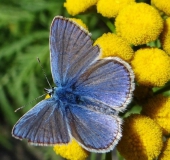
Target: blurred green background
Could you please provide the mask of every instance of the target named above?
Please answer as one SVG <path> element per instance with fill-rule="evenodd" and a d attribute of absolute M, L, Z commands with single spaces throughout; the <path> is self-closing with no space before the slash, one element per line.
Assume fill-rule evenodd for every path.
<path fill-rule="evenodd" d="M 13 126 L 21 116 L 36 104 L 40 99 L 31 103 L 36 98 L 44 93 L 43 89 L 49 87 L 40 66 L 35 58 L 39 57 L 50 82 L 53 85 L 50 68 L 49 51 L 49 35 L 50 25 L 54 16 L 59 15 L 70 17 L 63 6 L 64 0 L 6 0 L 8 1 L 2 0 L 0 2 L 0 159 L 3 160 L 53 160 L 63 159 L 55 154 L 52 147 L 36 147 L 28 145 L 25 141 L 22 142 L 13 138 L 11 135 L 11 131 Z M 87 25 L 92 35 L 92 39 L 95 39 L 103 33 L 108 31 L 107 27 L 96 12 L 92 11 L 83 15 L 76 16 L 77 18 L 81 18 Z M 24 105 L 26 106 L 17 112 L 14 112 L 15 110 Z M 95 155 L 91 155 L 92 159 L 96 156 Z"/>

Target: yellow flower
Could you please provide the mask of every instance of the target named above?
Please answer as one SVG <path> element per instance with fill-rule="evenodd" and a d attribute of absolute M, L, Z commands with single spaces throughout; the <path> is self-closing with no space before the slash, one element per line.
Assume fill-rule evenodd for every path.
<path fill-rule="evenodd" d="M 118 150 L 123 157 L 127 160 L 152 160 L 158 156 L 160 154 L 163 143 L 162 140 L 162 133 L 159 125 L 156 124 L 153 120 L 148 117 L 136 114 L 135 114 L 125 119 L 125 121 L 123 125 L 123 136 L 117 146 Z"/>
<path fill-rule="evenodd" d="M 116 0 L 98 0 L 97 7 L 97 12 L 102 14 L 104 17 L 113 18 L 111 17 L 116 17 L 120 10 L 130 3 L 133 2 L 135 2 L 135 0 L 118 0 L 120 1 Z"/>
<path fill-rule="evenodd" d="M 151 0 L 151 3 L 155 6 L 160 10 L 164 12 L 166 14 L 170 16 L 170 1 L 168 0 Z"/>
<path fill-rule="evenodd" d="M 78 25 L 82 27 L 86 30 L 88 31 L 88 28 L 85 23 L 82 23 L 84 22 L 80 19 L 72 18 L 68 18 L 71 20 L 78 24 Z"/>
<path fill-rule="evenodd" d="M 65 1 L 64 6 L 67 10 L 69 14 L 73 16 L 86 11 L 88 8 L 96 4 L 98 0 L 66 0 L 66 3 Z"/>
<path fill-rule="evenodd" d="M 141 84 L 147 86 L 163 86 L 170 78 L 170 58 L 164 51 L 157 48 L 142 48 L 135 52 L 133 59 L 131 62 L 132 67 L 135 74 L 136 80 Z"/>
<path fill-rule="evenodd" d="M 160 160 L 170 160 L 170 139 L 167 139 L 165 143 L 164 141 L 164 144 L 162 152 L 159 158 L 157 159 Z"/>
<path fill-rule="evenodd" d="M 145 104 L 144 105 L 142 110 L 142 114 L 143 114 L 151 118 L 158 124 L 162 127 L 163 132 L 165 135 L 170 134 L 170 97 L 165 97 L 162 95 L 158 95 L 154 97 L 148 100 L 149 101 Z"/>
<path fill-rule="evenodd" d="M 76 140 L 72 138 L 70 142 L 67 144 L 62 144 L 64 145 L 58 144 L 60 145 L 55 145 L 54 148 L 53 148 L 56 153 L 57 154 L 58 154 L 67 159 L 74 160 L 84 160 L 88 157 L 89 153 L 89 152 L 85 150 L 80 146 Z M 50 98 L 50 96 L 48 93 L 45 98 L 46 99 Z"/>
<path fill-rule="evenodd" d="M 100 46 L 102 50 L 102 54 L 101 56 L 102 58 L 112 56 L 117 56 L 125 60 L 126 61 L 130 61 L 133 55 L 133 51 L 129 44 L 124 40 L 120 37 L 119 37 L 116 35 L 112 33 L 106 33 L 108 34 L 104 34 L 95 41 L 94 45 L 98 44 Z"/>
<path fill-rule="evenodd" d="M 161 35 L 161 41 L 163 49 L 170 55 L 170 17 L 166 19 L 164 23 L 164 27 L 163 31 Z"/>
<path fill-rule="evenodd" d="M 163 28 L 163 21 L 157 10 L 153 7 L 145 3 L 132 3 L 131 5 L 127 5 L 124 9 L 121 10 L 116 18 L 115 25 L 117 34 L 121 36 L 126 39 L 129 43 L 136 45 L 139 45 L 148 43 L 148 42 L 156 40 L 160 34 Z"/>
<path fill-rule="evenodd" d="M 72 139 L 72 141 L 66 145 L 56 145 L 54 146 L 54 150 L 56 153 L 57 154 L 58 154 L 67 159 L 74 160 L 83 160 L 87 158 L 89 154 L 89 152 L 88 152 L 81 147 L 77 142 L 76 140 Z"/>

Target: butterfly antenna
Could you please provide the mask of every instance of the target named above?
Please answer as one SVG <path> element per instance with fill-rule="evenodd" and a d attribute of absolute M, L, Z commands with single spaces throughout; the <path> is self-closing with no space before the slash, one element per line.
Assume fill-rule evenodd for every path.
<path fill-rule="evenodd" d="M 14 111 L 16 112 L 21 109 L 25 107 L 25 106 L 30 104 L 37 100 L 38 99 L 46 95 L 47 93 L 44 94 L 36 98 L 25 105 L 21 107 L 20 107 Z M 46 75 L 43 67 L 41 63 L 39 58 L 37 56 L 37 60 L 40 65 L 44 75 L 51 89 L 52 89 L 52 88 L 51 84 L 50 84 L 48 79 Z"/>
<path fill-rule="evenodd" d="M 20 107 L 13 112 L 16 112 L 21 109 L 30 104 L 42 97 L 46 95 L 46 93 L 36 98 L 25 105 L 21 107 Z"/>
<path fill-rule="evenodd" d="M 50 84 L 45 72 L 43 67 L 41 63 L 39 58 L 37 56 L 37 60 L 40 65 L 44 75 L 51 89 L 52 89 L 52 88 L 51 84 Z"/>

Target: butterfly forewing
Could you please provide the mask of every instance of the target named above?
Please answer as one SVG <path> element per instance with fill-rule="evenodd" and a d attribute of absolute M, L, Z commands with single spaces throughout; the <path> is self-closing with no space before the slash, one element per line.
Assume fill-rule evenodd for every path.
<path fill-rule="evenodd" d="M 78 78 L 98 56 L 100 52 L 100 50 L 98 46 L 94 46 L 92 45 L 92 41 L 89 34 L 83 29 L 70 20 L 59 17 L 55 17 L 52 23 L 51 28 L 50 42 L 51 60 L 51 68 L 52 74 L 54 81 L 57 86 L 71 86 Z"/>
<path fill-rule="evenodd" d="M 59 101 L 48 100 L 44 100 L 40 102 L 33 108 L 20 118 L 13 128 L 12 133 L 14 137 L 22 140 L 23 139 L 27 139 L 31 144 L 38 145 L 52 145 L 56 144 L 67 143 L 70 141 L 70 137 L 68 132 L 68 128 L 66 122 L 66 118 L 64 109 L 63 104 L 58 102 Z"/>

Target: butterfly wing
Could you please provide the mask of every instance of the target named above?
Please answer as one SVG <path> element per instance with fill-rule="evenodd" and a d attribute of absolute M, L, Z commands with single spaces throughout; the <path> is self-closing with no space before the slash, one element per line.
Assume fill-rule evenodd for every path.
<path fill-rule="evenodd" d="M 13 128 L 12 133 L 13 136 L 18 139 L 28 139 L 28 142 L 34 145 L 43 145 L 41 146 L 48 145 L 52 145 L 57 144 L 68 143 L 70 140 L 68 129 L 66 122 L 66 118 L 65 113 L 63 110 L 64 108 L 63 104 L 53 100 L 49 99 L 40 102 L 33 108 L 20 118 Z"/>
<path fill-rule="evenodd" d="M 97 61 L 90 66 L 80 77 L 73 85 L 74 91 L 75 94 L 80 96 L 79 104 L 68 107 L 66 111 L 71 132 L 72 136 L 86 149 L 93 152 L 106 152 L 112 150 L 117 143 L 121 137 L 121 120 L 118 116 L 118 111 L 125 109 L 127 105 L 130 101 L 132 96 L 132 92 L 134 88 L 134 78 L 133 73 L 129 65 L 125 62 L 118 58 L 105 58 Z"/>
<path fill-rule="evenodd" d="M 72 21 L 68 19 L 61 17 L 57 16 L 59 17 L 55 17 L 51 25 L 50 42 L 51 69 L 54 82 L 57 86 L 66 86 L 68 87 L 72 85 L 78 78 L 98 56 L 100 51 L 98 50 L 100 50 L 98 46 L 92 46 L 92 41 L 90 37 L 90 34 L 78 25 Z"/>
<path fill-rule="evenodd" d="M 93 64 L 91 66 L 78 80 L 74 85 L 75 91 L 75 93 L 81 96 L 84 101 L 88 101 L 100 103 L 107 105 L 108 107 L 112 107 L 115 111 L 116 110 L 120 111 L 124 109 L 130 101 L 132 97 L 132 92 L 134 89 L 134 76 L 130 66 L 125 62 L 122 60 L 118 58 L 106 58 L 97 61 Z"/>
<path fill-rule="evenodd" d="M 73 105 L 69 107 L 68 106 L 66 112 L 68 119 L 68 123 L 69 123 L 72 136 L 79 142 L 81 146 L 85 148 L 87 150 L 93 152 L 106 152 L 112 150 L 117 143 L 121 137 L 121 121 L 122 120 L 117 117 L 116 117 L 98 112 L 95 112 L 88 109 L 84 106 Z"/>

